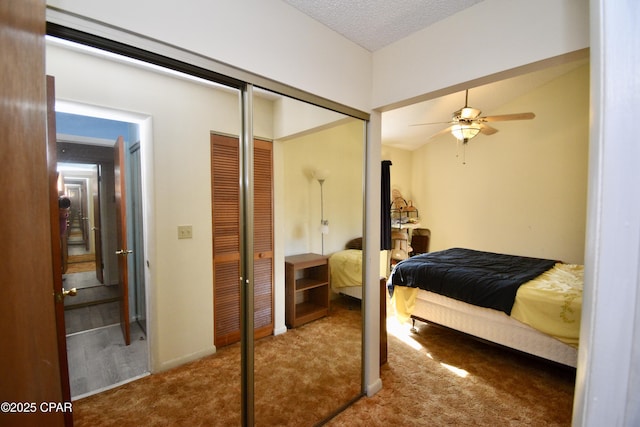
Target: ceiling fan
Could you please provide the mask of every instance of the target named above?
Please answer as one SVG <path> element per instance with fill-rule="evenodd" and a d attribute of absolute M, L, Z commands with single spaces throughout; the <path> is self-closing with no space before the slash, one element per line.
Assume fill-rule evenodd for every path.
<path fill-rule="evenodd" d="M 463 108 L 452 113 L 452 121 L 446 122 L 424 123 L 411 125 L 418 126 L 436 124 L 450 124 L 450 126 L 437 133 L 436 136 L 450 132 L 455 138 L 466 144 L 468 140 L 474 137 L 480 133 L 487 135 L 491 135 L 499 131 L 485 123 L 489 122 L 523 120 L 529 120 L 534 118 L 535 114 L 531 112 L 489 116 L 481 116 L 481 110 L 468 106 L 468 90 L 465 91 L 465 104 Z"/>

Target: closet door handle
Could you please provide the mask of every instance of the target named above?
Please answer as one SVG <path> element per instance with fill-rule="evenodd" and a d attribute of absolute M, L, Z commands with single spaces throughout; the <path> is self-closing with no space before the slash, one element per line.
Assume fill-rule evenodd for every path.
<path fill-rule="evenodd" d="M 128 250 L 123 249 L 116 251 L 115 254 L 125 256 L 132 253 L 134 252 L 132 250 Z"/>

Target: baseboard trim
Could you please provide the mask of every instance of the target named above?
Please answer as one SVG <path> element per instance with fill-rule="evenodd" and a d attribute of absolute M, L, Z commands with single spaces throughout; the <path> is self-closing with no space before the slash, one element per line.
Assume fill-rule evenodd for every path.
<path fill-rule="evenodd" d="M 76 396 L 71 399 L 72 401 L 76 401 L 81 399 L 113 389 L 125 384 L 129 383 L 148 376 L 152 374 L 148 372 L 141 374 L 136 376 L 111 385 Z"/>
<path fill-rule="evenodd" d="M 156 369 L 151 370 L 153 373 L 165 371 L 185 364 L 191 362 L 198 360 L 216 353 L 217 350 L 215 346 L 210 347 L 212 348 L 205 349 L 198 352 L 192 353 L 179 358 L 173 359 L 159 364 Z"/>
<path fill-rule="evenodd" d="M 283 327 L 276 329 L 274 329 L 274 333 L 273 331 L 274 336 L 280 335 L 287 332 L 288 330 L 286 326 L 283 326 Z"/>
<path fill-rule="evenodd" d="M 380 378 L 379 378 L 372 384 L 367 385 L 367 388 L 366 393 L 367 397 L 371 397 L 373 396 L 382 389 L 382 382 Z"/>

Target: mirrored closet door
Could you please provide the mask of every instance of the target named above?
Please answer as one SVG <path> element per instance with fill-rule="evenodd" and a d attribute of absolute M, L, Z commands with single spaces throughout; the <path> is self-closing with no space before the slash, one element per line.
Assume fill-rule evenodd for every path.
<path fill-rule="evenodd" d="M 266 295 L 258 277 L 264 266 L 264 256 L 258 249 L 258 241 L 272 239 L 274 336 L 256 340 L 254 346 L 255 420 L 257 425 L 313 425 L 329 417 L 362 394 L 362 287 L 363 179 L 365 128 L 363 121 L 288 97 L 255 88 L 253 98 L 255 149 L 254 201 L 255 283 L 255 306 Z M 270 215 L 273 219 L 273 234 L 262 221 Z M 267 203 L 269 186 L 272 203 Z M 265 148 L 260 155 L 257 144 Z M 265 206 L 272 206 L 271 214 Z"/>
<path fill-rule="evenodd" d="M 47 49 L 48 73 L 56 78 L 57 106 L 61 112 L 135 123 L 137 132 L 122 135 L 129 146 L 136 146 L 139 164 L 139 199 L 134 201 L 142 220 L 142 230 L 134 228 L 142 249 L 142 275 L 130 275 L 133 284 L 144 280 L 144 330 L 132 339 L 132 345 L 144 344 L 144 372 L 161 372 L 175 366 L 186 367 L 195 358 L 208 377 L 214 378 L 207 390 L 207 413 L 216 414 L 216 421 L 235 425 L 250 419 L 257 425 L 315 425 L 362 395 L 362 258 L 365 121 L 227 78 L 218 79 L 214 73 L 169 69 L 130 59 L 141 52 L 127 47 L 127 58 L 51 37 Z M 65 143 L 99 144 L 102 150 L 111 150 L 110 135 L 95 136 L 104 129 L 70 129 L 64 134 Z M 250 278 L 252 334 L 242 341 L 242 329 L 245 322 L 242 289 Z M 128 248 L 115 248 L 106 223 L 101 245 L 106 258 L 113 252 L 130 253 Z M 251 372 L 242 372 L 242 366 L 250 366 Z"/>

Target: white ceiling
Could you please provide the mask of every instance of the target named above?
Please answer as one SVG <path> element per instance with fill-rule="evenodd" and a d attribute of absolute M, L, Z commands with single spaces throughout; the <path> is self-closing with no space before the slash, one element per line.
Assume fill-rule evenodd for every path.
<path fill-rule="evenodd" d="M 411 34 L 478 3 L 483 0 L 282 0 L 288 4 L 368 50 L 372 52 L 391 44 Z M 384 112 L 382 116 L 382 144 L 408 150 L 416 150 L 448 125 L 411 126 L 418 123 L 446 122 L 450 120 L 453 112 L 464 106 L 465 96 L 462 91 L 449 95 Z M 469 105 L 482 110 L 483 115 L 491 115 L 494 110 L 514 99 L 586 62 L 586 60 L 580 60 L 493 83 L 469 89 Z M 499 130 L 501 126 L 511 126 L 512 124 L 496 123 L 493 127 Z M 519 113 L 525 111 L 514 111 L 511 113 Z"/>
<path fill-rule="evenodd" d="M 285 2 L 368 50 L 373 52 L 475 4 L 483 0 L 282 0 Z"/>

